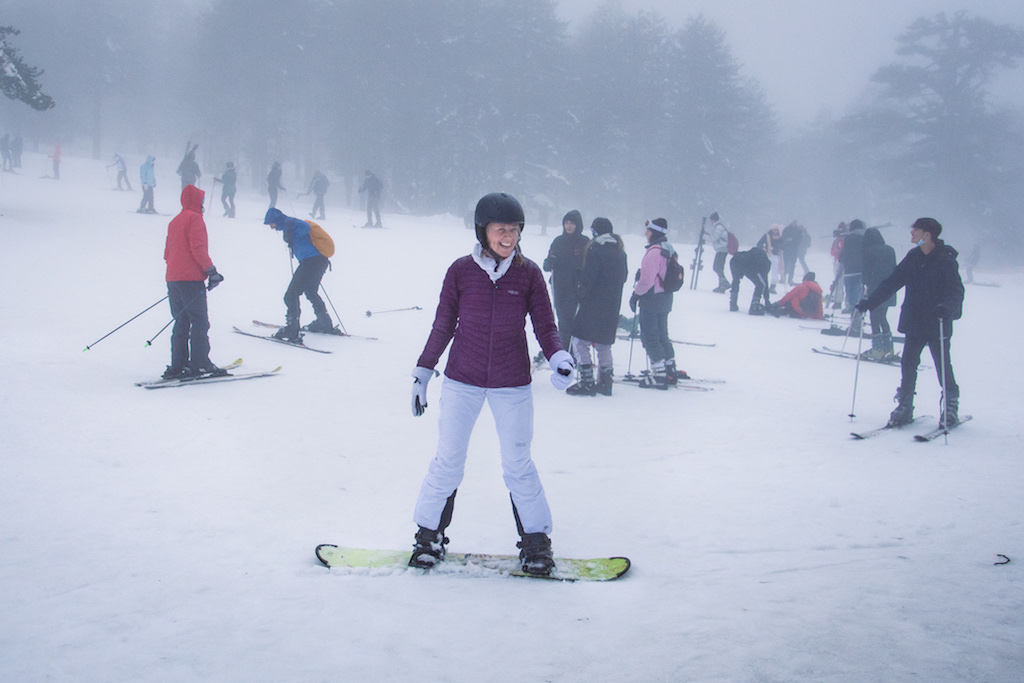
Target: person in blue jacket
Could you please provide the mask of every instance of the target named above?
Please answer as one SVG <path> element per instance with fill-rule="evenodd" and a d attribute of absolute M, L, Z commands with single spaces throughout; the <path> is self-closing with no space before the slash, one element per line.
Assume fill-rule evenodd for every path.
<path fill-rule="evenodd" d="M 266 213 L 264 224 L 282 232 L 283 239 L 288 245 L 292 254 L 299 262 L 284 296 L 286 307 L 286 325 L 273 335 L 276 339 L 292 342 L 301 342 L 302 336 L 299 330 L 300 312 L 300 295 L 304 294 L 312 306 L 317 318 L 304 329 L 313 332 L 333 333 L 334 327 L 323 299 L 319 296 L 318 291 L 323 276 L 330 264 L 328 258 L 320 253 L 310 238 L 310 224 L 302 220 L 285 216 L 279 209 L 271 208 Z"/>

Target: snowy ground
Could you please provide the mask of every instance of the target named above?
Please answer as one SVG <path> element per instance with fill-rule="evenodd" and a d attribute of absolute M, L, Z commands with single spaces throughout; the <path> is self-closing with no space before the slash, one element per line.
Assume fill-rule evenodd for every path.
<path fill-rule="evenodd" d="M 409 412 L 410 371 L 426 338 L 444 271 L 473 241 L 458 219 L 385 215 L 387 230 L 362 230 L 363 215 L 329 206 L 325 222 L 339 249 L 324 283 L 347 331 L 380 339 L 309 338 L 335 354 L 326 357 L 232 334 L 254 318 L 281 321 L 289 268 L 284 243 L 261 223 L 265 198 L 240 195 L 237 220 L 221 218 L 217 197 L 207 197 L 211 255 L 227 280 L 210 295 L 214 361 L 245 357 L 245 369 L 285 368 L 274 379 L 147 392 L 132 382 L 158 376 L 169 359 L 167 331 L 145 347 L 170 316 L 165 302 L 85 353 L 83 348 L 164 295 L 162 251 L 168 217 L 135 215 L 140 194 L 113 191 L 102 162 L 65 157 L 61 181 L 39 179 L 46 158 L 28 154 L 23 175 L 3 174 L 0 190 L 0 433 L 0 680 L 281 681 L 373 680 L 532 681 L 1016 681 L 1024 660 L 1024 527 L 1020 356 L 1005 345 L 1022 337 L 1018 310 L 1024 283 L 1020 273 L 980 273 L 1002 287 L 971 287 L 952 345 L 964 412 L 976 419 L 943 440 L 921 445 L 904 432 L 855 443 L 848 432 L 885 423 L 900 371 L 862 363 L 853 421 L 854 362 L 811 353 L 812 346 L 843 344 L 791 320 L 746 316 L 750 284 L 740 292 L 744 313 L 731 314 L 706 270 L 700 290 L 679 295 L 669 324 L 675 339 L 717 343 L 713 349 L 677 346 L 679 364 L 693 375 L 728 380 L 712 392 L 654 392 L 616 385 L 614 397 L 574 398 L 553 390 L 544 371 L 537 376 L 535 456 L 555 515 L 554 547 L 560 556 L 627 555 L 634 563 L 626 578 L 607 584 L 401 574 L 372 576 L 331 573 L 313 558 L 318 542 L 400 549 L 412 541 L 411 507 L 436 440 L 437 405 L 417 420 Z M 514 552 L 515 526 L 500 476 L 492 420 L 483 412 L 450 533 L 452 551 Z M 939 389 L 930 369 L 920 376 L 918 413 L 937 415 Z M 177 177 L 159 166 L 158 211 L 177 212 Z M 551 239 L 528 225 L 523 250 L 540 262 Z M 308 206 L 288 193 L 278 206 L 303 217 Z M 639 264 L 641 237 L 627 238 L 631 270 Z M 831 272 L 828 254 L 814 253 L 810 265 L 821 274 Z M 619 370 L 625 369 L 631 346 L 623 341 L 614 348 Z M 424 310 L 365 317 L 365 311 L 409 306 Z M 906 232 L 886 233 L 902 255 Z M 632 349 L 634 372 L 643 363 L 639 343 Z M 601 207 L 581 207 L 588 223 Z"/>

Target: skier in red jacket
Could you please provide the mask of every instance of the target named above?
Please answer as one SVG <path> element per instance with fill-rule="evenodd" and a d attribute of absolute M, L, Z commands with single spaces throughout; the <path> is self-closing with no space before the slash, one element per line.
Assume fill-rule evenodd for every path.
<path fill-rule="evenodd" d="M 216 270 L 208 253 L 208 237 L 203 215 L 204 192 L 192 185 L 186 185 L 181 192 L 182 211 L 169 222 L 164 254 L 169 303 L 174 321 L 171 338 L 171 363 L 162 375 L 166 379 L 195 377 L 201 375 L 221 375 L 226 373 L 211 362 L 209 357 L 210 345 L 208 336 L 209 324 L 206 293 L 225 279 Z"/>

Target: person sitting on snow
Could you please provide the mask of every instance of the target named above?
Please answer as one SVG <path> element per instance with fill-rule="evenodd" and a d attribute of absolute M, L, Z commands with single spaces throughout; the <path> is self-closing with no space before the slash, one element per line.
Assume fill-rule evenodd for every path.
<path fill-rule="evenodd" d="M 795 318 L 823 320 L 822 290 L 815 280 L 815 272 L 809 272 L 804 275 L 803 282 L 792 289 L 776 303 L 769 304 L 768 311 L 774 316 L 779 317 L 784 314 Z"/>

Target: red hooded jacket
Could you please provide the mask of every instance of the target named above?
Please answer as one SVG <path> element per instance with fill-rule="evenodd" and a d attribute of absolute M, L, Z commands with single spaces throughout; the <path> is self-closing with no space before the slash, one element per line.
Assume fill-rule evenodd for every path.
<path fill-rule="evenodd" d="M 795 315 L 802 318 L 823 319 L 822 294 L 822 289 L 815 281 L 809 280 L 803 282 L 792 289 L 781 299 L 776 304 L 780 306 L 789 306 Z M 804 310 L 803 306 L 804 300 L 811 294 L 816 295 L 816 304 L 811 312 Z"/>
<path fill-rule="evenodd" d="M 213 266 L 208 250 L 208 236 L 202 213 L 202 206 L 205 193 L 193 185 L 187 185 L 181 192 L 182 211 L 172 219 L 168 227 L 164 257 L 167 264 L 166 281 L 202 281 L 206 279 L 206 271 Z"/>

